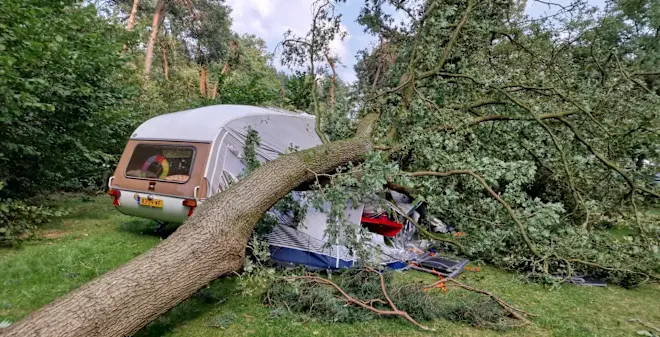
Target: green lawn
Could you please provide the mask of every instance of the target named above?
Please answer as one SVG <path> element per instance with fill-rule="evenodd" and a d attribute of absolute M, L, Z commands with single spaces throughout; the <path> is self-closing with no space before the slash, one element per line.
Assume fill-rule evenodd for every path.
<path fill-rule="evenodd" d="M 486 267 L 479 273 L 467 273 L 460 277 L 462 282 L 491 291 L 523 309 L 537 314 L 533 325 L 501 333 L 473 328 L 457 323 L 442 320 L 425 323 L 438 331 L 434 334 L 421 332 L 402 320 L 394 319 L 380 319 L 358 324 L 325 324 L 312 321 L 303 321 L 290 316 L 271 317 L 271 310 L 261 304 L 258 296 L 240 296 L 234 278 L 227 278 L 214 282 L 211 286 L 180 305 L 139 332 L 137 336 L 271 336 L 275 335 L 300 336 L 419 336 L 432 335 L 455 336 L 636 336 L 635 332 L 646 328 L 627 320 L 637 318 L 656 326 L 660 326 L 660 285 L 648 285 L 632 290 L 611 286 L 604 288 L 588 288 L 568 285 L 552 291 L 539 285 L 523 283 L 513 274 Z M 66 197 L 57 202 L 72 208 L 71 214 L 62 220 L 42 228 L 39 233 L 40 239 L 26 244 L 20 249 L 0 249 L 0 321 L 7 320 L 14 321 L 108 270 L 125 262 L 158 243 L 160 238 L 151 233 L 152 223 L 122 215 L 114 210 L 108 197 L 98 197 L 86 201 L 79 197 Z M 429 275 L 410 272 L 398 274 L 398 279 L 433 280 Z M 440 296 L 455 296 L 463 290 L 450 289 L 449 294 Z M 221 323 L 219 327 L 208 327 L 210 321 Z"/>

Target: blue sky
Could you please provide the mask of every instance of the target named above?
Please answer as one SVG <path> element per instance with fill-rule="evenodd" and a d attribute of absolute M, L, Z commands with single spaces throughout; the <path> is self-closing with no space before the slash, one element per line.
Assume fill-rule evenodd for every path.
<path fill-rule="evenodd" d="M 236 32 L 254 34 L 265 40 L 271 53 L 281 40 L 285 31 L 290 30 L 300 35 L 304 35 L 309 28 L 312 16 L 311 7 L 313 0 L 226 0 L 227 4 L 232 8 L 233 28 Z M 340 77 L 345 81 L 352 81 L 356 78 L 352 67 L 356 63 L 355 55 L 357 51 L 372 46 L 375 42 L 375 38 L 364 33 L 361 26 L 355 22 L 365 0 L 349 0 L 344 4 L 338 5 L 337 9 L 342 15 L 342 26 L 349 34 L 345 41 L 334 40 L 330 46 L 343 63 L 337 70 Z M 532 0 L 527 0 L 526 13 L 531 16 L 536 17 L 553 13 L 557 7 L 550 8 L 546 5 Z M 602 8 L 605 0 L 589 0 L 588 4 Z M 567 6 L 571 0 L 554 0 L 554 2 Z M 277 61 L 274 65 L 279 69 L 284 69 Z"/>

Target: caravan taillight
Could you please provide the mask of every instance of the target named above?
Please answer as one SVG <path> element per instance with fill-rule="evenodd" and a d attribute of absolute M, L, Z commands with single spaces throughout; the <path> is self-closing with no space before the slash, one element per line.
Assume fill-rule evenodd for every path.
<path fill-rule="evenodd" d="M 195 199 L 185 199 L 182 204 L 185 206 L 189 207 L 188 217 L 189 216 L 191 216 L 195 207 L 197 206 L 197 203 Z"/>
<path fill-rule="evenodd" d="M 118 206 L 120 205 L 119 199 L 121 195 L 121 193 L 119 190 L 113 189 L 109 189 L 108 194 L 113 197 L 113 205 Z"/>

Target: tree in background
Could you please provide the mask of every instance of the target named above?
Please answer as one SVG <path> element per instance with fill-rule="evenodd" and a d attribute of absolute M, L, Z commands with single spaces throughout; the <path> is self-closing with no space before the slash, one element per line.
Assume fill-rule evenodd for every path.
<path fill-rule="evenodd" d="M 286 108 L 293 110 L 305 111 L 309 111 L 312 105 L 311 94 L 312 87 L 309 85 L 310 81 L 307 77 L 308 77 L 307 73 L 297 71 L 292 74 L 287 74 L 281 73 L 280 76 L 282 83 L 282 91 L 283 93 L 282 98 L 283 100 L 282 105 Z"/>
<path fill-rule="evenodd" d="M 277 105 L 280 89 L 280 84 L 276 70 L 271 65 L 274 56 L 268 52 L 265 41 L 253 35 L 243 35 L 234 37 L 236 47 L 234 56 L 228 60 L 222 68 L 217 101 L 229 104 L 268 105 Z"/>
<path fill-rule="evenodd" d="M 284 39 L 278 46 L 282 46 L 281 58 L 282 64 L 292 67 L 306 67 L 311 81 L 310 85 L 314 116 L 317 115 L 316 124 L 316 131 L 324 142 L 327 142 L 327 137 L 322 131 L 321 125 L 322 113 L 319 106 L 317 91 L 317 76 L 320 71 L 323 72 L 326 70 L 321 70 L 320 63 L 327 61 L 330 54 L 330 43 L 336 38 L 343 39 L 347 33 L 341 30 L 341 15 L 335 12 L 335 1 L 329 0 L 316 0 L 313 4 L 311 9 L 313 15 L 310 29 L 304 37 L 295 36 L 290 30 L 284 34 Z M 333 64 L 337 61 L 334 57 L 329 64 Z"/>
<path fill-rule="evenodd" d="M 102 165 L 113 163 L 113 155 L 120 154 L 125 142 L 123 137 L 133 125 L 130 114 L 120 108 L 125 100 L 135 96 L 136 88 L 127 64 L 132 58 L 121 55 L 122 46 L 130 41 L 122 28 L 111 24 L 97 15 L 93 7 L 80 5 L 75 1 L 64 1 L 45 4 L 41 1 L 19 1 L 7 0 L 0 7 L 0 22 L 4 28 L 0 34 L 0 102 L 1 139 L 0 162 L 0 180 L 6 181 L 6 187 L 1 191 L 4 196 L 21 197 L 30 196 L 55 189 L 77 189 L 100 183 Z"/>

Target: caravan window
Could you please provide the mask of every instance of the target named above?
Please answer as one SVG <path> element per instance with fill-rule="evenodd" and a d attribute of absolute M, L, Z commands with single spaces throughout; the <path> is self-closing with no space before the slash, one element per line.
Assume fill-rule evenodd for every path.
<path fill-rule="evenodd" d="M 188 181 L 190 176 L 195 153 L 195 148 L 191 146 L 161 145 L 148 144 L 138 144 L 134 150 L 125 172 L 126 177 L 133 178 L 156 180 L 178 183 L 184 183 Z"/>

